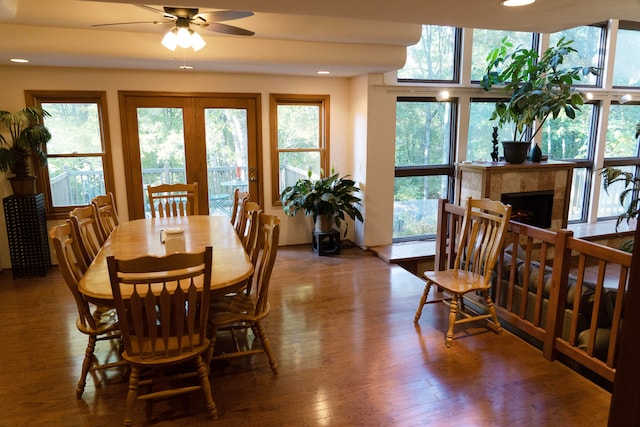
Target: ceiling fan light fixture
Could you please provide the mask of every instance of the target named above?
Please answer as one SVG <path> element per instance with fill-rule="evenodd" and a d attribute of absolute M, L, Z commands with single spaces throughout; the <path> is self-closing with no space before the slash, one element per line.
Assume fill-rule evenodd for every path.
<path fill-rule="evenodd" d="M 182 48 L 187 48 L 191 47 L 191 32 L 193 31 L 187 28 L 181 27 L 177 30 L 176 38 L 177 36 L 177 45 Z"/>
<path fill-rule="evenodd" d="M 196 32 L 192 31 L 191 38 L 191 44 L 194 51 L 198 51 L 202 49 L 206 44 L 206 43 L 202 37 Z"/>
<path fill-rule="evenodd" d="M 533 3 L 537 0 L 501 0 L 500 5 L 508 7 L 518 7 L 528 5 Z"/>
<path fill-rule="evenodd" d="M 178 44 L 178 40 L 176 34 L 176 29 L 174 28 L 167 32 L 162 40 L 161 44 L 168 49 L 174 52 Z"/>

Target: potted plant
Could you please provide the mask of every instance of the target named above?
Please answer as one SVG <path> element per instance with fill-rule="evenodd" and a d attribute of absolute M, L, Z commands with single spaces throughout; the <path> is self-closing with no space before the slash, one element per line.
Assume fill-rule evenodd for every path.
<path fill-rule="evenodd" d="M 51 115 L 41 108 L 36 106 L 29 106 L 17 112 L 0 111 L 0 123 L 9 133 L 9 138 L 0 133 L 0 171 L 5 172 L 10 171 L 15 175 L 9 178 L 15 195 L 21 195 L 34 194 L 36 190 L 35 183 L 36 177 L 31 175 L 30 159 L 34 154 L 44 167 L 47 163 L 47 158 L 45 148 L 47 142 L 51 139 L 51 135 L 47 128 L 42 124 L 42 119 Z"/>
<path fill-rule="evenodd" d="M 284 189 L 280 196 L 284 211 L 288 216 L 293 216 L 299 211 L 303 210 L 306 216 L 312 216 L 315 224 L 315 230 L 324 232 L 330 231 L 334 225 L 339 229 L 346 216 L 354 220 L 364 221 L 362 215 L 358 208 L 361 199 L 353 194 L 361 190 L 355 186 L 355 181 L 340 176 L 332 170 L 332 175 L 312 181 L 310 170 L 306 179 L 299 179 L 295 184 Z M 344 233 L 346 237 L 347 228 Z"/>
<path fill-rule="evenodd" d="M 512 163 L 523 163 L 532 141 L 549 116 L 556 118 L 563 112 L 571 119 L 575 118 L 576 113 L 584 103 L 584 95 L 571 86 L 588 74 L 599 74 L 598 67 L 562 67 L 566 55 L 577 51 L 570 44 L 574 41 L 561 38 L 556 45 L 548 48 L 540 57 L 535 50 L 520 47 L 512 50 L 513 45 L 504 37 L 501 45 L 490 52 L 487 58 L 488 64 L 480 85 L 487 92 L 495 85 L 503 85 L 502 89 L 510 95 L 508 100 L 497 102 L 490 120 L 497 119 L 500 127 L 509 124 L 514 124 L 514 132 L 512 140 L 502 142 L 506 161 Z M 519 157 L 511 157 L 511 148 L 519 151 Z"/>

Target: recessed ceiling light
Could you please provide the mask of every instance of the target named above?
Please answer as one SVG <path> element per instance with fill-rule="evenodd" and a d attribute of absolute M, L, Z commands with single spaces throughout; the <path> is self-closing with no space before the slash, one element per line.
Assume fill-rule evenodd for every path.
<path fill-rule="evenodd" d="M 537 0 L 502 0 L 500 3 L 502 6 L 513 7 L 523 6 L 531 4 L 535 2 Z"/>
<path fill-rule="evenodd" d="M 181 65 L 177 68 L 187 70 L 191 70 L 195 68 L 194 66 L 188 65 Z"/>
<path fill-rule="evenodd" d="M 30 61 L 28 59 L 18 58 L 11 58 L 10 61 L 16 63 L 29 63 Z"/>
<path fill-rule="evenodd" d="M 326 75 L 330 74 L 330 71 L 326 70 L 321 70 L 316 72 L 318 73 L 316 74 L 322 75 Z"/>

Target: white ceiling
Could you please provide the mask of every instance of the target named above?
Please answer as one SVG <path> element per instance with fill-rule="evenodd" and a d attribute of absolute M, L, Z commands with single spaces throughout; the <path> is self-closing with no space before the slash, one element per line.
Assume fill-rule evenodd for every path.
<path fill-rule="evenodd" d="M 551 32 L 580 25 L 604 21 L 611 18 L 640 21 L 640 0 L 539 0 L 531 6 L 516 9 L 499 7 L 499 0 L 459 0 L 455 2 L 444 0 L 233 0 L 179 0 L 170 6 L 199 7 L 201 11 L 230 9 L 253 11 L 255 16 L 227 22 L 256 32 L 252 37 L 222 35 L 194 27 L 207 41 L 207 46 L 199 52 L 178 49 L 173 53 L 159 44 L 163 34 L 171 27 L 167 24 L 145 24 L 93 27 L 92 24 L 158 20 L 160 16 L 126 1 L 36 0 L 0 0 L 0 64 L 7 64 L 9 58 L 29 58 L 30 65 L 175 70 L 181 64 L 195 65 L 196 71 L 218 71 L 313 75 L 319 70 L 330 70 L 334 76 L 350 76 L 394 70 L 402 67 L 405 59 L 405 47 L 417 43 L 422 23 L 466 27 Z M 161 10 L 162 5 L 148 4 Z"/>

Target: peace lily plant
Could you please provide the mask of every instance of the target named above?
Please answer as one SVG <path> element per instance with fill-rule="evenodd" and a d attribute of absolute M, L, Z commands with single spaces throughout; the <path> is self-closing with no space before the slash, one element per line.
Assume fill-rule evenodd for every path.
<path fill-rule="evenodd" d="M 302 210 L 307 216 L 312 216 L 318 230 L 320 220 L 325 217 L 329 222 L 329 229 L 334 225 L 339 229 L 347 216 L 354 220 L 363 221 L 363 217 L 358 207 L 362 199 L 353 194 L 361 191 L 355 186 L 355 182 L 345 176 L 341 177 L 332 169 L 330 176 L 320 178 L 316 180 L 311 180 L 312 172 L 308 171 L 306 179 L 299 179 L 294 185 L 286 187 L 282 192 L 280 196 L 284 211 L 288 216 L 293 216 Z M 325 174 L 321 169 L 321 175 Z M 346 237 L 347 228 L 344 233 Z"/>

